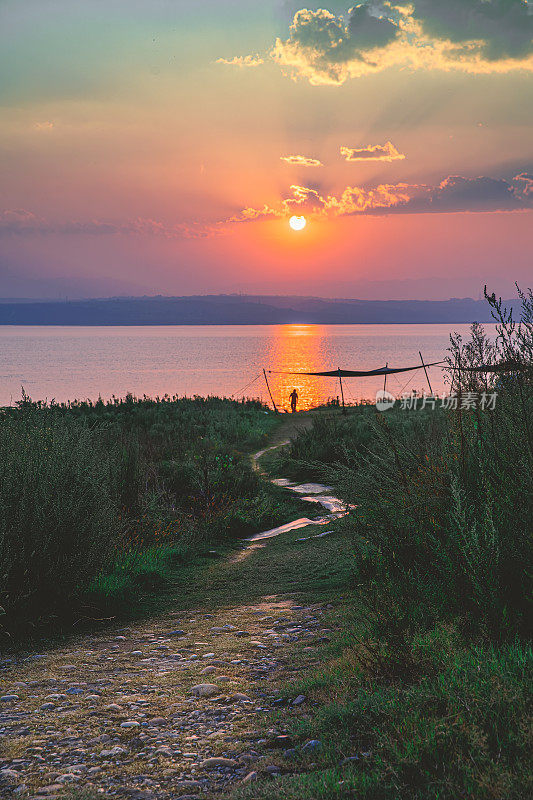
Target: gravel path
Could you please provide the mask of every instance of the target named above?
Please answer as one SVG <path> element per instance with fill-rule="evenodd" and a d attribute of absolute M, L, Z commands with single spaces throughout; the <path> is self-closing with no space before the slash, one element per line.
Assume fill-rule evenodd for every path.
<path fill-rule="evenodd" d="M 282 727 L 268 728 L 265 716 L 280 704 L 292 715 L 305 713 L 306 698 L 281 698 L 278 687 L 291 678 L 301 666 L 316 663 L 316 646 L 329 632 L 320 620 L 327 609 L 319 605 L 303 607 L 276 596 L 269 596 L 254 604 L 226 607 L 209 614 L 204 611 L 170 611 L 156 619 L 74 639 L 65 646 L 19 658 L 0 661 L 0 798 L 66 798 L 77 789 L 89 790 L 88 797 L 121 797 L 136 800 L 204 800 L 222 797 L 236 784 L 290 772 L 297 752 Z M 276 447 L 295 430 L 296 419 L 292 418 L 277 432 Z M 312 741 L 303 747 L 305 753 L 315 745 Z"/>
<path fill-rule="evenodd" d="M 171 613 L 153 622 L 83 637 L 65 647 L 1 665 L 0 733 L 3 743 L 0 771 L 0 797 L 59 798 L 74 787 L 90 788 L 101 795 L 136 798 L 140 800 L 219 797 L 228 785 L 290 770 L 291 744 L 280 729 L 265 730 L 261 719 L 280 701 L 276 687 L 295 671 L 295 653 L 312 662 L 315 648 L 313 642 L 320 638 L 322 607 L 298 607 L 272 596 L 255 605 L 229 608 L 212 615 L 201 612 Z M 305 700 L 292 697 L 293 707 L 296 714 Z"/>

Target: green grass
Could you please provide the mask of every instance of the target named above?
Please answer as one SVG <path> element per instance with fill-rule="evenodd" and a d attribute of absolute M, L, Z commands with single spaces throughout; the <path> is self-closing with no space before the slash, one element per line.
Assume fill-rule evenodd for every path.
<path fill-rule="evenodd" d="M 281 689 L 287 699 L 303 693 L 308 698 L 302 707 L 277 710 L 265 724 L 291 733 L 299 756 L 290 761 L 278 760 L 285 775 L 236 790 L 233 796 L 242 800 L 396 800 L 401 797 L 416 800 L 525 800 L 533 795 L 530 760 L 533 657 L 531 646 L 531 522 L 533 515 L 531 424 L 533 417 L 533 298 L 530 293 L 524 300 L 522 327 L 517 328 L 497 304 L 492 304 L 499 319 L 499 338 L 494 348 L 477 325 L 469 342 L 452 339 L 451 359 L 462 364 L 460 392 L 496 389 L 499 395 L 495 411 L 468 410 L 408 413 L 397 408 L 379 416 L 371 407 L 359 407 L 344 418 L 323 415 L 280 456 L 271 457 L 270 467 L 278 474 L 321 479 L 335 487 L 337 494 L 357 506 L 347 518 L 335 524 L 336 534 L 326 541 L 324 571 L 318 583 L 312 579 L 318 567 L 313 543 L 303 543 L 298 564 L 303 577 L 291 578 L 291 569 L 281 567 L 283 550 L 270 552 L 268 557 L 281 563 L 272 584 L 279 591 L 295 589 L 305 598 L 335 600 L 328 625 L 336 630 L 329 645 L 318 644 L 314 664 L 296 663 L 297 678 Z M 508 358 L 523 366 L 520 373 L 499 379 L 468 372 L 463 368 Z M 304 757 L 299 745 L 312 738 L 323 742 L 320 751 Z"/>
<path fill-rule="evenodd" d="M 249 454 L 264 445 L 279 420 L 257 402 L 236 402 L 215 398 L 150 398 L 49 405 L 33 403 L 25 395 L 17 408 L 6 410 L 0 417 L 0 573 L 4 578 L 0 587 L 1 627 L 6 644 L 37 633 L 107 616 L 140 614 L 149 594 L 173 588 L 185 566 L 197 567 L 210 549 L 228 550 L 244 537 L 292 519 L 300 505 L 274 487 L 262 482 L 252 469 Z"/>

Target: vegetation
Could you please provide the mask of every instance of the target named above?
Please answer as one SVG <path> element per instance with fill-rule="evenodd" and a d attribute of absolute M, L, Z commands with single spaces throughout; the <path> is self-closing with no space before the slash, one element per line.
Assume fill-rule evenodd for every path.
<path fill-rule="evenodd" d="M 328 602 L 330 634 L 293 653 L 293 682 L 286 686 L 265 726 L 289 732 L 295 744 L 291 760 L 268 753 L 282 767 L 282 776 L 241 786 L 233 795 L 241 800 L 395 800 L 400 797 L 415 800 L 522 800 L 533 795 L 530 761 L 532 654 L 530 622 L 531 570 L 533 370 L 533 295 L 522 295 L 522 322 L 517 326 L 494 297 L 486 297 L 498 321 L 498 341 L 490 343 L 479 325 L 468 341 L 451 337 L 448 382 L 456 402 L 408 410 L 398 406 L 380 414 L 369 406 L 359 406 L 343 418 L 337 408 L 317 414 L 312 428 L 299 436 L 277 461 L 264 457 L 282 475 L 321 478 L 354 507 L 349 515 L 330 524 L 326 538 L 302 537 L 301 529 L 273 540 L 241 560 L 230 559 L 198 572 L 181 606 L 207 609 L 282 595 L 303 603 Z M 195 554 L 277 522 L 289 514 L 288 501 L 259 481 L 244 453 L 263 444 L 275 421 L 259 404 L 215 400 L 128 400 L 41 408 L 25 400 L 0 423 L 2 569 L 13 588 L 2 597 L 9 615 L 33 616 L 39 603 L 59 607 L 66 597 L 52 596 L 49 576 L 60 575 L 69 591 L 100 608 L 116 607 L 118 597 L 132 597 L 132 587 L 156 585 L 179 563 L 187 576 Z M 74 520 L 80 531 L 76 546 L 71 545 L 67 520 Z M 309 755 L 299 746 L 312 738 L 322 743 Z M 298 708 L 282 702 L 301 694 L 307 698 Z M 506 367 L 494 372 L 475 371 L 486 364 Z M 19 542 L 25 549 L 25 558 L 15 552 Z"/>
<path fill-rule="evenodd" d="M 480 326 L 474 325 L 470 341 L 451 338 L 449 365 L 450 393 L 458 396 L 457 408 L 395 409 L 381 414 L 362 406 L 345 418 L 317 418 L 312 429 L 297 439 L 278 465 L 284 473 L 321 477 L 357 508 L 338 525 L 350 542 L 353 596 L 338 614 L 342 632 L 318 671 L 309 671 L 286 691 L 287 697 L 303 693 L 320 708 L 292 723 L 292 733 L 299 738 L 317 738 L 325 742 L 321 753 L 299 763 L 302 774 L 241 796 L 259 798 L 405 798 L 526 798 L 533 792 L 528 753 L 533 656 L 531 648 L 531 544 L 533 497 L 531 421 L 533 417 L 533 295 L 522 295 L 522 321 L 518 326 L 495 298 L 486 296 L 498 323 L 498 340 L 490 344 Z M 506 364 L 504 372 L 475 372 L 482 365 Z M 497 393 L 496 404 L 475 402 L 484 394 Z M 340 766 L 343 756 L 354 758 Z"/>
<path fill-rule="evenodd" d="M 35 624 L 52 615 L 68 616 L 72 611 L 91 617 L 131 607 L 141 588 L 160 588 L 170 581 L 177 566 L 252 533 L 288 519 L 293 507 L 281 491 L 262 483 L 251 467 L 248 452 L 261 446 L 276 420 L 259 403 L 209 399 L 148 398 L 47 405 L 33 402 L 25 396 L 15 409 L 6 409 L 0 419 L 0 573 L 3 577 L 0 595 L 5 630 L 13 633 L 26 621 Z"/>

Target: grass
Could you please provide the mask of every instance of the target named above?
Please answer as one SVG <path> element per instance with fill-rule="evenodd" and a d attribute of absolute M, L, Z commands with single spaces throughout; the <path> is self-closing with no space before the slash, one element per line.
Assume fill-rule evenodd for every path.
<path fill-rule="evenodd" d="M 220 553 L 231 544 L 232 532 L 250 530 L 253 517 L 272 521 L 295 509 L 279 490 L 264 488 L 230 440 L 224 446 L 209 416 L 209 444 L 200 438 L 189 450 L 184 438 L 179 461 L 167 471 L 166 432 L 154 450 L 144 432 L 126 463 L 128 507 L 144 511 L 124 517 L 143 544 L 141 558 L 150 563 L 150 569 L 139 568 L 134 549 L 122 555 L 126 580 L 135 585 L 141 575 L 162 573 L 173 558 L 180 563 L 172 590 L 180 608 L 213 611 L 274 596 L 295 602 L 328 604 L 328 637 L 310 637 L 308 647 L 292 650 L 292 679 L 280 689 L 282 700 L 305 694 L 306 702 L 296 709 L 287 702 L 264 719 L 265 728 L 290 732 L 297 752 L 292 760 L 268 754 L 284 774 L 234 789 L 234 800 L 459 800 L 524 800 L 533 794 L 530 763 L 533 660 L 530 631 L 532 487 L 530 422 L 533 417 L 533 296 L 524 296 L 523 323 L 518 330 L 494 300 L 501 333 L 495 350 L 476 326 L 469 342 L 452 339 L 450 376 L 459 395 L 490 389 L 498 390 L 497 408 L 403 412 L 399 407 L 380 416 L 365 406 L 346 416 L 323 414 L 276 461 L 272 452 L 264 459 L 282 475 L 322 478 L 355 507 L 347 518 L 330 523 L 328 537 L 298 541 L 307 532 L 297 531 L 219 562 L 196 558 L 214 546 Z M 120 407 L 121 422 L 107 428 L 92 424 L 91 432 L 109 435 L 107 451 L 135 428 L 136 409 Z M 101 571 L 94 585 L 108 598 L 121 592 L 120 558 L 110 572 Z M 518 366 L 506 377 L 480 376 L 466 367 L 510 359 Z M 257 429 L 248 422 L 249 444 L 259 448 L 274 425 L 261 410 Z M 171 553 L 152 539 L 153 522 L 157 520 L 161 532 L 169 524 Z M 318 739 L 322 746 L 309 756 L 300 747 L 308 739 Z M 194 409 L 187 407 L 188 426 L 194 418 Z M 68 419 L 70 408 L 58 412 Z"/>
<path fill-rule="evenodd" d="M 288 705 L 269 720 L 289 731 L 298 745 L 309 739 L 321 740 L 321 750 L 289 762 L 280 761 L 285 776 L 235 791 L 235 798 L 261 800 L 386 800 L 521 799 L 533 795 L 530 761 L 533 660 L 531 645 L 531 530 L 533 490 L 531 468 L 533 296 L 523 296 L 523 322 L 518 328 L 495 300 L 491 301 L 500 329 L 495 347 L 476 325 L 468 343 L 452 337 L 450 374 L 459 397 L 469 392 L 498 391 L 495 410 L 464 409 L 408 412 L 397 408 L 381 416 L 369 407 L 359 407 L 345 418 L 321 416 L 270 466 L 282 475 L 322 479 L 357 508 L 335 525 L 337 532 L 327 544 L 337 546 L 324 561 L 333 579 L 325 594 L 338 600 L 331 612 L 332 642 L 318 647 L 315 664 L 298 667 L 296 679 L 282 690 L 286 699 L 305 694 L 308 701 L 297 712 Z M 476 373 L 466 368 L 508 359 L 521 367 L 506 378 Z M 309 580 L 310 595 L 316 597 L 319 587 Z M 306 546 L 301 555 L 306 559 L 311 551 Z"/>
<path fill-rule="evenodd" d="M 5 644 L 38 633 L 115 615 L 138 614 L 150 592 L 172 589 L 184 567 L 200 567 L 213 549 L 223 552 L 244 537 L 287 521 L 299 506 L 278 489 L 262 482 L 251 466 L 249 453 L 264 444 L 279 421 L 258 402 L 236 402 L 214 398 L 149 398 L 48 405 L 34 402 L 24 396 L 17 408 L 5 410 L 0 418 L 0 574 L 4 577 L 0 591 L 1 621 Z"/>

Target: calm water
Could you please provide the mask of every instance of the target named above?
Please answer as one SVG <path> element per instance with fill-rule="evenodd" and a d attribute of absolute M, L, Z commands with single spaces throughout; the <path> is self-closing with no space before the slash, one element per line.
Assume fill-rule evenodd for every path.
<path fill-rule="evenodd" d="M 468 335 L 469 325 L 429 325 L 331 325 L 108 327 L 38 327 L 0 326 L 0 405 L 8 405 L 20 398 L 22 385 L 31 398 L 62 401 L 74 399 L 122 397 L 130 392 L 136 395 L 208 395 L 268 397 L 261 371 L 263 367 L 273 370 L 314 371 L 335 369 L 339 366 L 348 369 L 371 369 L 383 366 L 408 366 L 419 363 L 419 349 L 427 362 L 444 359 L 451 329 Z M 300 407 L 310 407 L 339 394 L 338 380 L 327 378 L 308 378 L 274 374 L 269 377 L 275 401 L 286 408 L 289 394 L 294 386 L 300 395 Z M 374 397 L 376 391 L 384 386 L 382 377 L 344 380 L 347 401 Z M 422 371 L 388 377 L 387 389 L 396 394 L 428 388 Z M 430 377 L 434 392 L 444 391 L 442 370 L 431 368 Z M 260 372 L 262 376 L 245 388 Z"/>

